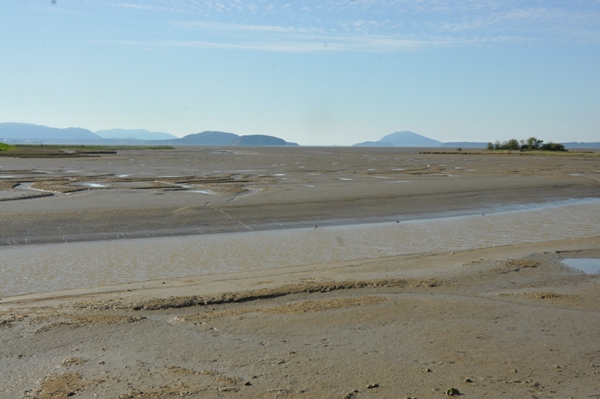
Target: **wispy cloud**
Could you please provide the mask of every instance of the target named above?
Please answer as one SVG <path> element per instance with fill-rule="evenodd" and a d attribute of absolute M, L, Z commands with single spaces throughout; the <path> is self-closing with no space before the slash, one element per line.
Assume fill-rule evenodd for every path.
<path fill-rule="evenodd" d="M 323 0 L 302 0 L 286 3 L 267 0 L 146 0 L 125 0 L 120 2 L 107 2 L 112 8 L 153 13 L 172 29 L 163 31 L 165 38 L 176 39 L 152 43 L 143 43 L 143 46 L 247 49 L 269 51 L 304 52 L 329 51 L 399 51 L 438 46 L 468 46 L 521 41 L 560 41 L 569 40 L 599 42 L 600 0 L 579 0 L 567 3 L 556 0 Z"/>
<path fill-rule="evenodd" d="M 233 23 L 226 23 L 204 22 L 200 21 L 190 22 L 173 22 L 173 25 L 182 28 L 199 28 L 212 31 L 257 32 L 282 33 L 300 33 L 323 32 L 323 28 L 310 28 L 290 26 L 264 25 L 257 25 Z"/>
<path fill-rule="evenodd" d="M 410 51 L 425 47 L 480 45 L 503 42 L 524 40 L 518 37 L 502 36 L 490 38 L 480 38 L 476 37 L 464 39 L 458 39 L 451 37 L 407 38 L 371 35 L 363 37 L 315 36 L 304 37 L 304 40 L 252 41 L 233 43 L 229 42 L 173 40 L 153 42 L 139 41 L 94 41 L 94 43 L 126 45 L 150 49 L 201 48 L 210 49 L 228 49 L 255 50 L 273 52 L 302 53 L 329 52 L 377 52 Z"/>

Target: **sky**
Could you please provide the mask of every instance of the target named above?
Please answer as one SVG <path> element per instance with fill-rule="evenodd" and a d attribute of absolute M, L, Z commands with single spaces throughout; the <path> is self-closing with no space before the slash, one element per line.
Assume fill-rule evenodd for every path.
<path fill-rule="evenodd" d="M 350 145 L 364 141 L 375 141 L 392 132 L 407 130 L 444 142 L 471 141 L 483 142 L 535 136 L 548 142 L 600 141 L 600 0 L 385 0 L 255 1 L 233 0 L 2 0 L 0 7 L 0 122 L 32 123 L 56 127 L 82 127 L 94 131 L 114 128 L 158 130 L 180 136 L 210 130 L 275 136 L 304 145 Z"/>

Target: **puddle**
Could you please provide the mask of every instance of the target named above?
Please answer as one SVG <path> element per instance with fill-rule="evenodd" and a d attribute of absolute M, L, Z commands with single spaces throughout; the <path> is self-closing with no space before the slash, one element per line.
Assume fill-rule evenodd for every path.
<path fill-rule="evenodd" d="M 352 181 L 352 179 L 348 178 L 337 178 L 338 180 L 347 181 Z"/>
<path fill-rule="evenodd" d="M 42 192 L 57 193 L 57 192 L 49 190 L 46 190 L 34 188 L 31 186 L 35 183 L 33 182 L 24 182 L 26 183 L 21 183 L 14 187 L 15 188 L 17 189 L 30 190 Z"/>
<path fill-rule="evenodd" d="M 21 183 L 14 187 L 14 188 L 26 190 L 32 190 L 31 186 L 33 185 L 33 182 L 27 182 L 25 183 Z"/>
<path fill-rule="evenodd" d="M 285 174 L 273 174 L 273 176 L 285 176 Z"/>
<path fill-rule="evenodd" d="M 383 183 L 408 183 L 413 181 L 406 180 L 402 180 L 400 181 L 387 181 Z"/>
<path fill-rule="evenodd" d="M 388 179 L 390 177 L 380 176 L 371 176 L 374 178 L 384 179 Z"/>
<path fill-rule="evenodd" d="M 123 178 L 131 176 L 128 174 L 121 174 L 119 175 L 115 175 L 116 177 Z"/>
<path fill-rule="evenodd" d="M 184 192 L 197 193 L 209 195 L 213 195 L 213 193 L 209 191 L 203 190 L 189 190 Z"/>
<path fill-rule="evenodd" d="M 0 178 L 13 178 L 16 176 L 12 175 L 0 175 Z"/>
<path fill-rule="evenodd" d="M 578 259 L 573 258 L 569 259 L 564 259 L 563 262 L 568 267 L 576 269 L 583 272 L 587 274 L 600 274 L 600 259 L 588 258 L 580 258 Z"/>
<path fill-rule="evenodd" d="M 103 188 L 107 187 L 107 186 L 97 183 L 93 183 L 89 182 L 91 183 L 82 183 L 82 185 L 83 185 L 94 188 Z"/>

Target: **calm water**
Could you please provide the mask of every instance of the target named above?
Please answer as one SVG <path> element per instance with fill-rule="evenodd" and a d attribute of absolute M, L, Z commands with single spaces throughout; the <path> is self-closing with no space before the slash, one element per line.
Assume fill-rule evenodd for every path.
<path fill-rule="evenodd" d="M 29 293 L 105 285 L 125 282 L 282 267 L 338 260 L 348 260 L 413 253 L 444 252 L 521 243 L 596 236 L 600 236 L 600 200 L 595 199 L 567 203 L 560 206 L 538 208 L 492 214 L 385 223 L 302 229 L 158 238 L 16 246 L 0 248 L 0 297 Z"/>
<path fill-rule="evenodd" d="M 581 271 L 587 274 L 600 274 L 600 259 L 588 258 L 581 258 L 579 259 L 564 259 L 563 262 L 566 265 L 570 267 Z"/>

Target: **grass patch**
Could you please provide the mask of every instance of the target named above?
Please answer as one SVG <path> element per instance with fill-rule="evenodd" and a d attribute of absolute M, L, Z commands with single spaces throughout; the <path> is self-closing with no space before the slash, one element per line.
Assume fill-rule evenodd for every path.
<path fill-rule="evenodd" d="M 14 147 L 10 145 L 4 143 L 0 143 L 0 151 L 8 151 L 12 149 L 14 149 Z"/>
<path fill-rule="evenodd" d="M 37 158 L 69 158 L 80 157 L 99 156 L 117 154 L 117 150 L 169 150 L 175 148 L 170 146 L 117 146 L 95 145 L 27 145 L 19 144 L 14 146 L 8 151 L 4 151 L 0 152 L 0 157 Z"/>
<path fill-rule="evenodd" d="M 80 152 L 99 150 L 168 150 L 175 149 L 175 147 L 165 145 L 161 146 L 128 145 L 63 145 L 59 144 L 47 145 L 40 146 L 40 145 L 23 144 L 19 144 L 14 147 L 27 149 L 28 148 L 48 148 L 52 149 L 75 150 Z"/>
<path fill-rule="evenodd" d="M 565 157 L 600 157 L 600 152 L 588 151 L 572 151 L 567 152 L 549 151 L 544 151 L 540 150 L 534 151 L 519 151 L 497 150 L 476 150 L 466 151 L 420 151 L 419 154 L 450 155 L 495 155 L 518 156 L 542 156 Z"/>

